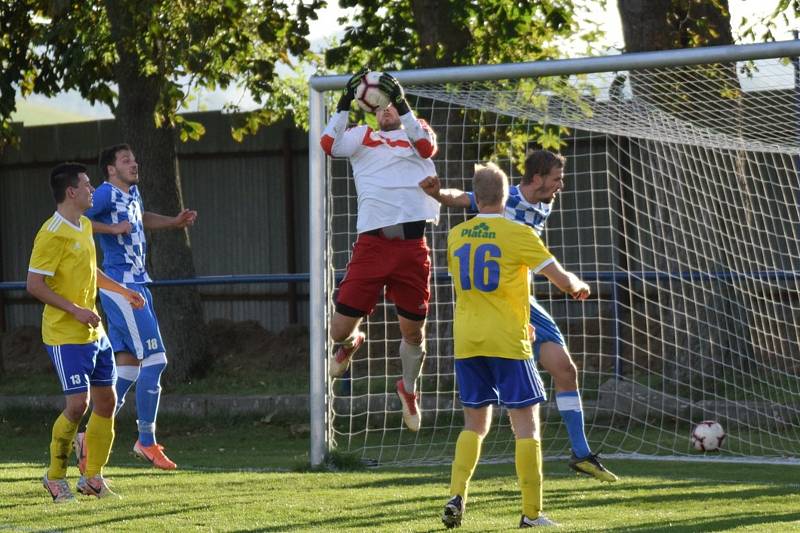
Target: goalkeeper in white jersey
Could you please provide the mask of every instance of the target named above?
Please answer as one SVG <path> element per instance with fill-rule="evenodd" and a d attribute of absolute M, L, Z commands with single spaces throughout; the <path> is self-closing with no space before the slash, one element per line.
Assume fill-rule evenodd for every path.
<path fill-rule="evenodd" d="M 569 353 L 563 336 L 550 314 L 531 296 L 530 301 L 530 320 L 535 329 L 534 356 L 554 380 L 557 406 L 567 429 L 572 449 L 572 455 L 569 465 L 575 471 L 609 482 L 617 481 L 617 477 L 603 466 L 590 448 L 584 429 L 584 418 L 578 385 L 577 369 Z M 541 236 L 547 219 L 551 213 L 556 197 L 563 187 L 564 157 L 547 150 L 537 150 L 530 153 L 525 160 L 525 172 L 519 185 L 510 188 L 504 212 L 506 218 L 531 227 Z M 431 175 L 420 183 L 426 193 L 446 206 L 466 208 L 474 212 L 478 211 L 473 194 L 456 189 L 441 189 L 440 182 L 437 176 Z"/>
<path fill-rule="evenodd" d="M 424 328 L 430 296 L 430 256 L 424 233 L 428 222 L 438 222 L 439 202 L 424 193 L 418 183 L 436 171 L 431 158 L 437 152 L 436 135 L 425 122 L 416 118 L 406 102 L 401 84 L 389 74 L 382 74 L 380 88 L 390 97 L 391 105 L 376 112 L 379 131 L 365 125 L 348 128 L 349 110 L 359 83 L 368 71 L 364 69 L 351 78 L 320 140 L 322 148 L 330 156 L 348 158 L 352 167 L 358 200 L 357 229 L 358 234 L 346 272 L 335 297 L 336 305 L 330 328 L 332 339 L 339 345 L 329 357 L 329 375 L 337 378 L 345 373 L 353 356 L 365 341 L 365 334 L 358 329 L 361 321 L 372 312 L 382 292 L 395 304 L 402 338 L 398 349 L 402 365 L 402 378 L 395 384 L 402 406 L 404 424 L 413 431 L 419 430 L 421 420 L 416 383 L 425 357 Z"/>

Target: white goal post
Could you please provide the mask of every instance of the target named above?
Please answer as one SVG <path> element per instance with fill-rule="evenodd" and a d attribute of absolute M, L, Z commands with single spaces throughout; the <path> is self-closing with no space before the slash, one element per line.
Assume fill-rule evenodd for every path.
<path fill-rule="evenodd" d="M 800 79 L 795 58 L 800 56 L 800 40 L 525 63 L 392 72 L 403 83 L 412 109 L 436 130 L 441 151 L 434 159 L 444 186 L 469 190 L 472 164 L 492 158 L 515 180 L 526 148 L 559 135 L 566 160 L 566 183 L 542 237 L 559 260 L 591 284 L 594 295 L 587 303 L 570 302 L 538 280 L 533 291 L 561 327 L 578 370 L 591 445 L 609 455 L 634 458 L 690 458 L 800 462 L 800 119 Z M 448 463 L 461 421 L 452 369 L 452 291 L 445 264 L 446 232 L 468 215 L 443 207 L 439 225 L 427 231 L 433 266 L 431 310 L 427 327 L 428 354 L 421 381 L 423 428 L 414 434 L 403 427 L 391 385 L 399 373 L 397 320 L 392 306 L 382 303 L 364 325 L 368 341 L 358 353 L 348 379 L 328 380 L 326 369 L 333 293 L 355 239 L 355 188 L 347 161 L 327 158 L 318 143 L 332 106 L 349 76 L 311 77 L 309 146 L 310 288 L 310 463 L 322 465 L 331 449 L 347 452 L 375 465 Z M 689 437 L 692 424 L 708 418 L 720 421 L 729 433 L 723 451 L 717 456 L 692 452 Z M 562 456 L 568 449 L 565 430 L 549 400 L 543 410 L 545 455 Z M 483 460 L 513 460 L 513 445 L 503 413 L 484 445 Z"/>

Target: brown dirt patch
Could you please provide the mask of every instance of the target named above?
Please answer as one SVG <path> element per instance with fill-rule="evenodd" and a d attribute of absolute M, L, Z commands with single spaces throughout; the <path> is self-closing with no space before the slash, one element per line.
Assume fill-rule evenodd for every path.
<path fill-rule="evenodd" d="M 277 370 L 284 371 L 304 371 L 308 369 L 309 359 L 309 332 L 305 326 L 290 326 L 277 333 L 270 332 L 255 321 L 236 322 L 223 319 L 216 319 L 207 324 L 209 353 L 214 363 L 214 367 L 235 374 L 245 370 L 256 374 L 263 371 Z"/>
<path fill-rule="evenodd" d="M 0 370 L 4 369 L 7 375 L 22 375 L 49 372 L 51 368 L 51 364 L 41 337 L 41 331 L 39 327 L 31 326 L 23 326 L 0 334 Z"/>

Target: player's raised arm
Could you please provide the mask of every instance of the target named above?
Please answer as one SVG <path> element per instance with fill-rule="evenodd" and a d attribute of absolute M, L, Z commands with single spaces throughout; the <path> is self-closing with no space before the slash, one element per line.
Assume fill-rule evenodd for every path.
<path fill-rule="evenodd" d="M 437 142 L 435 133 L 424 120 L 416 118 L 410 108 L 405 98 L 404 91 L 399 81 L 388 73 L 383 73 L 380 78 L 379 84 L 382 91 L 388 95 L 390 100 L 397 111 L 407 135 L 412 142 L 418 154 L 426 159 L 434 156 L 438 150 Z"/>
<path fill-rule="evenodd" d="M 330 119 L 323 132 L 320 143 L 326 154 L 337 157 L 348 157 L 354 154 L 361 145 L 364 134 L 364 127 L 347 130 L 350 106 L 355 97 L 355 91 L 362 78 L 369 72 L 368 68 L 363 68 L 348 80 L 345 90 L 337 104 L 336 111 Z"/>
<path fill-rule="evenodd" d="M 472 202 L 468 193 L 455 188 L 445 189 L 441 189 L 441 183 L 437 175 L 425 177 L 419 184 L 425 193 L 438 201 L 443 205 L 450 207 L 471 208 Z"/>
<path fill-rule="evenodd" d="M 182 229 L 193 225 L 197 217 L 197 212 L 193 210 L 183 209 L 179 214 L 174 217 L 170 217 L 147 211 L 143 213 L 142 219 L 145 229 L 153 230 L 164 229 Z"/>
<path fill-rule="evenodd" d="M 590 287 L 573 273 L 566 271 L 563 267 L 557 260 L 554 260 L 538 272 L 546 277 L 563 292 L 571 295 L 574 299 L 583 300 L 587 299 L 591 293 Z"/>

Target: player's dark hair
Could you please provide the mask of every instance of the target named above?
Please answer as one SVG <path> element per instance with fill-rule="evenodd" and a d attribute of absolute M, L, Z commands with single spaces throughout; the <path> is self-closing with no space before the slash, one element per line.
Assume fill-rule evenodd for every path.
<path fill-rule="evenodd" d="M 117 153 L 121 151 L 131 151 L 130 145 L 123 143 L 104 148 L 101 152 L 99 158 L 99 164 L 102 174 L 106 179 L 109 177 L 108 172 L 108 166 L 113 166 L 116 160 Z"/>
<path fill-rule="evenodd" d="M 545 176 L 554 168 L 563 168 L 567 159 L 561 155 L 548 150 L 534 150 L 527 155 L 525 162 L 525 171 L 521 181 L 523 183 L 530 183 L 535 175 Z"/>
<path fill-rule="evenodd" d="M 50 185 L 55 200 L 58 205 L 66 199 L 66 189 L 69 187 L 77 187 L 79 183 L 79 174 L 86 173 L 87 169 L 83 164 L 72 162 L 66 162 L 58 165 L 51 170 L 50 177 Z"/>

